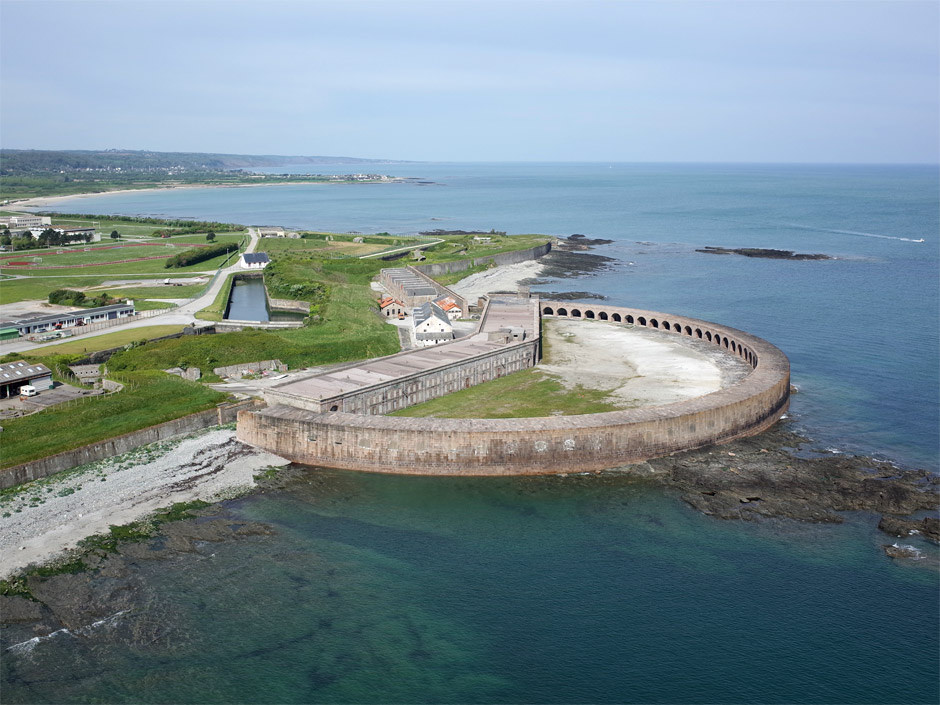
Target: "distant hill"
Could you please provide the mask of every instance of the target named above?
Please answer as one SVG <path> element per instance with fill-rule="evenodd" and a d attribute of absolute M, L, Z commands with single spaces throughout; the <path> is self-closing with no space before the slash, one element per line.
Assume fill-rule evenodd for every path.
<path fill-rule="evenodd" d="M 403 163 L 387 160 L 324 156 L 248 155 L 205 153 L 171 152 L 159 152 L 139 150 L 34 150 L 0 149 L 0 174 L 18 175 L 81 170 L 122 170 L 147 171 L 153 170 L 212 171 L 298 164 L 384 164 Z"/>

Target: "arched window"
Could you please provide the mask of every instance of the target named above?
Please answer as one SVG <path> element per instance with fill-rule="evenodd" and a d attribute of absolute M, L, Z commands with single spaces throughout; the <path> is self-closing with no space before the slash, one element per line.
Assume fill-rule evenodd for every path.
<path fill-rule="evenodd" d="M 568 313 L 567 309 L 563 308 L 559 308 L 557 312 L 558 317 L 559 316 L 566 316 L 569 314 Z"/>
<path fill-rule="evenodd" d="M 659 328 L 659 323 L 657 319 L 650 319 L 650 325 L 654 328 Z"/>
<path fill-rule="evenodd" d="M 573 309 L 571 313 L 572 318 L 573 317 L 581 317 L 581 311 L 578 309 Z"/>
<path fill-rule="evenodd" d="M 585 318 L 590 319 L 594 319 L 595 315 L 593 311 L 589 310 L 585 312 Z"/>
<path fill-rule="evenodd" d="M 646 326 L 647 322 L 645 318 L 644 317 L 640 317 L 636 320 L 639 325 Z"/>
<path fill-rule="evenodd" d="M 635 321 L 633 316 L 631 315 L 627 315 L 625 321 L 626 319 L 626 323 L 630 324 L 634 324 Z"/>
<path fill-rule="evenodd" d="M 550 307 L 545 307 L 543 310 L 543 314 L 546 315 L 553 315 L 554 313 L 552 308 Z"/>
<path fill-rule="evenodd" d="M 695 329 L 695 333 L 697 337 L 697 338 L 701 339 L 703 338 L 703 334 L 701 330 L 701 329 L 696 328 L 698 329 Z"/>
<path fill-rule="evenodd" d="M 604 320 L 604 321 L 608 320 L 608 314 L 605 312 L 600 312 L 598 316 L 600 320 Z"/>
<path fill-rule="evenodd" d="M 616 322 L 622 322 L 622 318 L 620 314 L 619 313 L 616 313 L 612 314 L 612 320 Z"/>
<path fill-rule="evenodd" d="M 684 331 L 685 335 L 686 335 L 691 337 L 693 333 L 691 327 L 686 325 Z"/>
<path fill-rule="evenodd" d="M 712 333 L 711 335 L 710 331 L 706 331 L 705 336 L 706 340 L 710 342 L 712 341 Z"/>

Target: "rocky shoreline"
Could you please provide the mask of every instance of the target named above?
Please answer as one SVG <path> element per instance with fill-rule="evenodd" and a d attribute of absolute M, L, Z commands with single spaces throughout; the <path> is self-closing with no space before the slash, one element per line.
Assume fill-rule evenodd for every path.
<path fill-rule="evenodd" d="M 937 514 L 940 478 L 924 470 L 907 470 L 870 458 L 808 451 L 812 444 L 782 425 L 753 437 L 598 473 L 597 482 L 615 482 L 625 476 L 670 490 L 695 509 L 715 519 L 753 521 L 785 519 L 816 523 L 842 523 L 841 512 L 862 511 L 882 515 L 878 527 L 891 538 L 919 536 L 935 543 L 940 542 L 940 524 Z M 81 570 L 57 572 L 54 568 L 34 570 L 6 583 L 6 594 L 0 595 L 0 641 L 5 650 L 66 630 L 76 633 L 121 612 L 150 612 L 134 608 L 154 599 L 136 571 L 141 562 L 168 561 L 199 552 L 199 546 L 225 541 L 262 540 L 276 531 L 264 523 L 233 519 L 223 502 L 190 512 L 182 519 L 161 525 L 155 534 L 118 543 L 110 552 L 98 546 L 72 552 L 58 566 L 81 565 Z M 290 465 L 259 479 L 254 492 L 288 489 L 293 482 L 311 483 L 311 476 L 304 466 Z M 161 639 L 161 626 L 127 621 L 128 639 Z M 883 545 L 886 554 L 896 560 L 918 560 L 921 550 L 895 542 Z"/>
<path fill-rule="evenodd" d="M 713 246 L 707 246 L 694 251 L 702 253 L 724 255 L 732 255 L 732 254 L 755 258 L 779 259 L 799 261 L 814 260 L 830 260 L 835 258 L 825 254 L 818 254 L 795 253 L 791 251 L 761 248 L 729 248 Z"/>

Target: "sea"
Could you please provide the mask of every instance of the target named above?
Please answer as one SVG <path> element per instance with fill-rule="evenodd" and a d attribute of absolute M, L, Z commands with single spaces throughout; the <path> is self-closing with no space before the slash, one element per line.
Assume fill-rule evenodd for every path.
<path fill-rule="evenodd" d="M 884 555 L 877 515 L 847 513 L 842 524 L 811 525 L 785 520 L 726 522 L 701 515 L 667 491 L 616 475 L 497 479 L 396 477 L 311 468 L 286 488 L 226 502 L 229 517 L 273 525 L 274 535 L 200 546 L 195 554 L 136 566 L 173 638 L 128 642 L 109 621 L 81 635 L 60 634 L 5 654 L 0 662 L 4 702 L 313 703 L 936 703 L 939 697 L 937 549 L 912 538 L 926 560 L 897 563 Z M 559 163 L 393 163 L 358 168 L 415 180 L 380 184 L 300 184 L 130 192 L 71 199 L 52 207 L 60 212 L 160 216 L 362 233 L 471 229 L 610 239 L 593 251 L 612 259 L 600 272 L 541 283 L 541 291 L 597 293 L 610 303 L 684 314 L 740 328 L 767 339 L 789 355 L 796 392 L 785 424 L 803 435 L 813 452 L 868 455 L 905 467 L 940 471 L 940 182 L 937 166 Z M 828 260 L 795 261 L 700 253 L 705 246 L 769 248 L 830 255 Z M 349 164 L 271 168 L 267 172 L 349 173 Z"/>

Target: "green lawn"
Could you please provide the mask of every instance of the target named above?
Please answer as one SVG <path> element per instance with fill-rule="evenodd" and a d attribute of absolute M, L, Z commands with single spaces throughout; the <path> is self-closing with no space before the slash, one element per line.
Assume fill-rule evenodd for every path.
<path fill-rule="evenodd" d="M 577 388 L 569 391 L 556 379 L 536 368 L 525 370 L 395 412 L 393 416 L 453 418 L 510 418 L 589 414 L 616 410 L 618 407 L 605 400 L 610 396 L 606 391 Z"/>
<path fill-rule="evenodd" d="M 176 299 L 193 298 L 200 294 L 205 288 L 205 284 L 199 284 L 178 286 L 166 285 L 139 287 L 116 288 L 108 287 L 102 290 L 116 298 L 146 299 L 151 298 L 171 298 Z M 90 295 L 97 292 L 89 292 Z"/>
<path fill-rule="evenodd" d="M 30 351 L 28 356 L 40 358 L 51 355 L 70 355 L 80 353 L 89 353 L 118 347 L 133 342 L 152 339 L 180 332 L 184 326 L 180 325 L 155 325 L 146 327 L 127 330 L 90 337 L 84 337 L 57 345 L 40 347 Z"/>
<path fill-rule="evenodd" d="M 187 248 L 181 247 L 171 249 L 165 248 L 158 248 L 159 253 L 165 256 L 157 259 L 116 264 L 112 263 L 87 268 L 59 269 L 12 267 L 2 267 L 2 273 L 30 276 L 54 276 L 66 273 L 82 274 L 87 273 L 106 273 L 119 276 L 143 274 L 161 274 L 165 277 L 172 277 L 195 272 L 212 271 L 219 268 L 228 258 L 224 255 L 186 267 L 168 269 L 164 267 L 165 260 Z M 124 256 L 114 256 L 111 261 L 136 256 L 128 253 L 133 249 L 144 250 L 150 247 L 119 249 Z M 43 264 L 52 264 L 54 258 L 44 258 Z M 138 256 L 151 256 L 142 254 Z"/>
<path fill-rule="evenodd" d="M 105 218 L 62 218 L 52 215 L 52 222 L 54 226 L 75 227 L 87 227 L 92 225 L 107 239 L 111 232 L 117 230 L 122 237 L 151 237 L 156 230 L 177 229 L 172 227 L 152 224 L 127 222 L 119 220 L 113 220 Z"/>
<path fill-rule="evenodd" d="M 86 398 L 58 406 L 21 418 L 4 420 L 0 450 L 0 467 L 6 467 L 54 454 L 174 419 L 198 411 L 211 408 L 225 400 L 226 396 L 205 386 L 157 371 L 127 373 L 120 379 L 128 384 L 123 391 L 102 397 Z"/>

